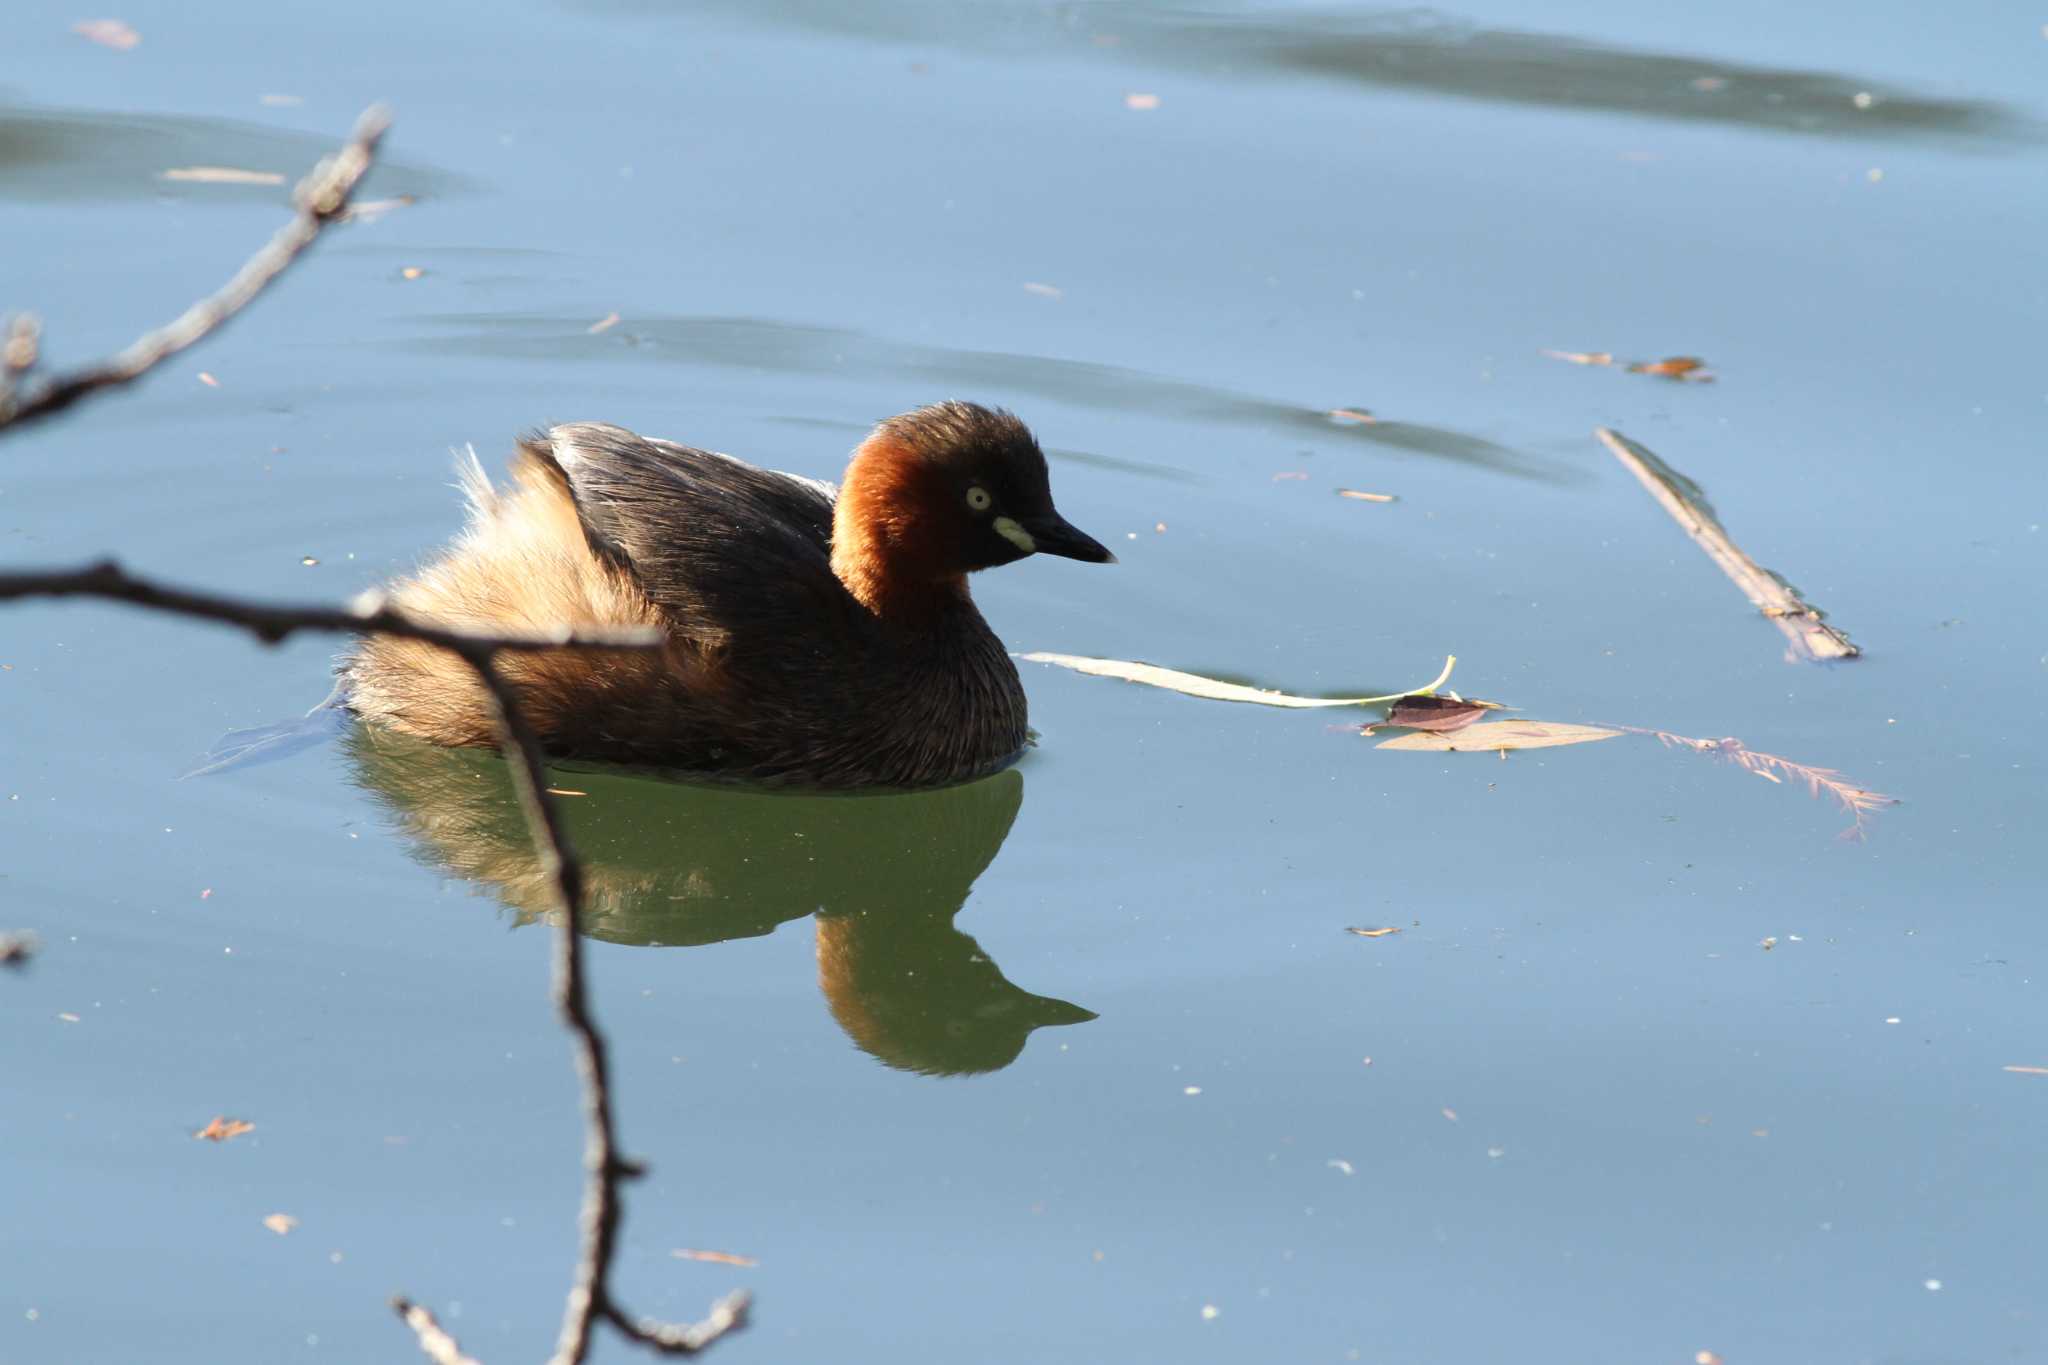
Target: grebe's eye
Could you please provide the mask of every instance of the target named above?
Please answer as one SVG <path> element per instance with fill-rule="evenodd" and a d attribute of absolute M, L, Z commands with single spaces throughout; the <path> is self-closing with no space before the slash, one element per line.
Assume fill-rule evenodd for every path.
<path fill-rule="evenodd" d="M 980 512 L 988 510 L 992 505 L 992 496 L 985 488 L 976 485 L 969 488 L 966 496 L 967 504 L 973 511 Z"/>

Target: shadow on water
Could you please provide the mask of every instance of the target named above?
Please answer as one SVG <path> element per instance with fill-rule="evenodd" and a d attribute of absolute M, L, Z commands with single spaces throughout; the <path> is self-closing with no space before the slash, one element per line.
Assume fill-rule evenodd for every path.
<path fill-rule="evenodd" d="M 788 373 L 832 374 L 859 380 L 927 377 L 948 396 L 994 397 L 1018 392 L 1108 412 L 1148 411 L 1161 416 L 1372 444 L 1533 480 L 1564 483 L 1572 474 L 1475 435 L 1434 426 L 1394 421 L 1365 424 L 1333 422 L 1324 410 L 1109 365 L 1020 354 L 952 349 L 889 340 L 857 331 L 749 318 L 715 317 L 635 317 L 601 334 L 590 335 L 588 318 L 478 313 L 421 317 L 418 322 L 454 331 L 405 343 L 409 350 L 553 362 L 584 360 L 617 363 L 632 359 Z"/>
<path fill-rule="evenodd" d="M 333 136 L 302 133 L 233 120 L 13 107 L 0 109 L 0 198 L 31 202 L 53 202 L 173 197 L 228 202 L 288 200 L 292 185 L 335 147 Z M 401 193 L 444 195 L 469 189 L 473 183 L 463 175 L 380 158 L 357 197 L 364 200 Z M 280 174 L 285 180 L 278 185 L 198 184 L 163 179 L 165 170 L 201 165 Z"/>
<path fill-rule="evenodd" d="M 891 1067 L 930 1074 L 988 1073 L 1015 1061 L 1033 1029 L 1093 1020 L 1092 1011 L 1014 986 L 972 938 L 952 925 L 974 883 L 998 853 L 1022 804 L 1023 778 L 1016 770 L 943 791 L 869 796 L 806 796 L 687 785 L 624 772 L 556 767 L 556 780 L 585 795 L 564 800 L 571 835 L 586 867 L 586 934 L 609 942 L 642 947 L 697 946 L 768 934 L 784 923 L 815 915 L 819 985 L 837 1022 L 857 1045 Z M 539 867 L 503 762 L 493 753 L 441 748 L 357 725 L 342 740 L 356 782 L 384 808 L 427 866 L 485 888 L 525 923 L 551 918 L 552 885 Z"/>
<path fill-rule="evenodd" d="M 860 38 L 1011 52 L 1033 45 L 1127 63 L 1196 66 L 1209 78 L 1303 71 L 1351 84 L 1429 95 L 1707 123 L 1816 136 L 1889 139 L 1931 135 L 1951 138 L 2036 140 L 2041 129 L 1999 102 L 1924 95 L 1853 74 L 1751 65 L 1694 55 L 1622 48 L 1567 35 L 1487 28 L 1424 8 L 1233 11 L 1135 3 L 956 5 L 927 0 L 851 5 L 832 0 L 728 0 L 723 8 L 753 20 Z M 674 9 L 660 0 L 581 0 L 581 8 L 650 18 Z"/>

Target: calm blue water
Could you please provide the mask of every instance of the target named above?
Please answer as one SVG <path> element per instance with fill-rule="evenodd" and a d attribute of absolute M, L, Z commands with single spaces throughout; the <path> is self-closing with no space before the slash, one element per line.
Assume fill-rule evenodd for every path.
<path fill-rule="evenodd" d="M 632 1190 L 617 1282 L 635 1310 L 684 1318 L 740 1283 L 761 1301 L 731 1360 L 1496 1361 L 1960 1362 L 2048 1360 L 2039 1268 L 2048 1078 L 2002 1068 L 2048 1066 L 2040 850 L 2048 647 L 2042 229 L 2048 218 L 2048 15 L 2003 7 L 1468 5 L 1451 14 L 1263 6 L 591 3 L 124 6 L 142 45 L 117 53 L 71 33 L 83 10 L 24 0 L 0 62 L 0 303 L 41 312 L 56 361 L 98 356 L 214 285 L 280 221 L 283 189 L 161 181 L 182 165 L 300 173 L 376 98 L 399 120 L 367 195 L 418 201 L 333 235 L 245 320 L 133 391 L 6 442 L 0 457 L 0 562 L 28 567 L 117 552 L 131 568 L 267 597 L 336 600 L 411 566 L 458 525 L 447 450 L 471 441 L 494 465 L 524 427 L 595 416 L 828 478 L 876 417 L 949 395 L 1013 405 L 1051 447 L 1061 509 L 1121 555 L 1115 570 L 1037 561 L 977 581 L 982 608 L 1012 647 L 1142 659 L 1307 692 L 1394 691 L 1461 657 L 1454 686 L 1546 718 L 1730 736 L 1906 799 L 1852 844 L 1825 802 L 1640 737 L 1508 757 L 1381 752 L 1322 713 L 1231 707 L 1027 665 L 1038 751 L 996 782 L 918 799 L 787 800 L 563 770 L 597 892 L 592 968 L 617 1057 L 624 1140 L 655 1172 Z M 324 694 L 333 640 L 265 650 L 229 634 L 100 606 L 0 609 L 0 926 L 41 936 L 39 960 L 0 979 L 0 1363 L 409 1358 L 385 1295 L 425 1300 L 487 1362 L 546 1350 L 571 1268 L 579 1138 L 567 1051 L 544 1000 L 547 938 L 499 763 L 357 735 L 282 763 L 175 783 L 218 733 L 300 712 Z M 1736 540 L 1811 596 L 1869 652 L 1834 669 L 1785 663 L 1781 641 L 1591 437 L 1621 429 L 1704 486 Z M 1706 357 L 1719 382 L 1685 385 L 1544 358 L 1542 349 Z M 257 1124 L 221 1146 L 188 1137 L 217 1113 Z M 684 1247 L 756 1257 L 753 1269 L 674 1258 Z"/>

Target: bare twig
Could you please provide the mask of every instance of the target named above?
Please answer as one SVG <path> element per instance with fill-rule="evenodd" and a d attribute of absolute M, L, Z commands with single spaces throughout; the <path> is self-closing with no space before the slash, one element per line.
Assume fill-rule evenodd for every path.
<path fill-rule="evenodd" d="M 112 560 L 77 569 L 0 574 L 0 600 L 34 597 L 87 597 L 120 602 L 240 627 L 272 645 L 302 631 L 379 634 L 421 641 L 453 652 L 472 668 L 496 708 L 501 740 L 540 864 L 555 886 L 562 927 L 556 940 L 552 994 L 562 1020 L 575 1039 L 585 1118 L 585 1182 L 577 1265 L 552 1365 L 578 1365 L 587 1357 L 594 1323 L 606 1319 L 633 1340 L 668 1354 L 692 1354 L 745 1324 L 749 1299 L 741 1292 L 721 1301 L 701 1324 L 674 1326 L 634 1321 L 610 1297 L 608 1278 L 621 1216 L 620 1183 L 641 1173 L 641 1167 L 619 1154 L 611 1101 L 606 1043 L 589 1010 L 581 956 L 582 869 L 564 830 L 556 800 L 548 789 L 543 748 L 520 710 L 516 689 L 495 665 L 499 653 L 565 648 L 643 651 L 661 648 L 661 632 L 650 628 L 563 630 L 527 636 L 493 636 L 450 629 L 412 619 L 372 595 L 347 608 L 269 605 L 171 587 L 129 574 Z M 465 1359 L 424 1309 L 408 1303 L 399 1311 L 420 1337 L 423 1350 L 437 1362 Z"/>
<path fill-rule="evenodd" d="M 661 631 L 650 629 L 589 630 L 563 629 L 520 636 L 478 634 L 415 620 L 370 593 L 345 607 L 264 604 L 169 586 L 132 576 L 111 559 L 76 569 L 0 573 L 0 599 L 89 597 L 240 627 L 268 645 L 302 632 L 369 633 L 412 639 L 450 651 L 470 666 L 493 702 L 500 737 L 541 866 L 555 886 L 562 921 L 553 963 L 552 997 L 575 1042 L 586 1126 L 585 1181 L 578 1262 L 553 1360 L 556 1365 L 579 1365 L 587 1356 L 595 1323 L 608 1320 L 626 1337 L 667 1354 L 691 1354 L 745 1325 L 749 1300 L 743 1292 L 722 1299 L 703 1323 L 678 1326 L 632 1320 L 611 1298 L 608 1280 L 621 1214 L 619 1184 L 642 1170 L 617 1152 L 605 1040 L 590 1012 L 581 957 L 582 868 L 567 838 L 545 776 L 545 753 L 520 708 L 515 686 L 496 667 L 500 654 L 567 648 L 645 651 L 663 647 Z M 332 223 L 347 215 L 350 195 L 368 170 L 389 120 L 381 105 L 364 112 L 348 145 L 319 164 L 295 190 L 296 215 L 217 292 L 97 366 L 51 378 L 37 378 L 40 330 L 32 318 L 11 319 L 0 336 L 0 433 L 55 414 L 88 397 L 128 384 L 220 327 L 265 289 Z M 475 1365 L 426 1309 L 400 1298 L 393 1303 L 435 1365 Z M 7 935 L 5 961 L 16 962 L 30 952 L 29 940 Z"/>
<path fill-rule="evenodd" d="M 1611 429 L 1601 428 L 1594 433 L 1664 509 L 1789 640 L 1793 657 L 1815 661 L 1854 658 L 1862 652 L 1843 632 L 1825 622 L 1823 613 L 1803 600 L 1785 581 L 1759 565 L 1732 542 L 1700 488 L 1639 444 Z"/>
<path fill-rule="evenodd" d="M 318 164 L 294 191 L 295 215 L 215 293 L 195 303 L 170 323 L 144 334 L 112 358 L 80 370 L 39 379 L 32 374 L 37 357 L 35 324 L 32 319 L 14 319 L 5 346 L 5 361 L 0 366 L 0 433 L 63 410 L 87 395 L 129 384 L 169 357 L 199 342 L 246 306 L 301 255 L 327 226 L 345 214 L 351 193 L 369 169 L 389 122 L 388 112 L 381 104 L 362 113 L 348 143 Z"/>
<path fill-rule="evenodd" d="M 479 1365 L 476 1361 L 463 1352 L 458 1342 L 439 1323 L 431 1312 L 399 1295 L 391 1300 L 391 1305 L 398 1315 L 415 1333 L 422 1351 L 434 1365 Z"/>
<path fill-rule="evenodd" d="M 752 1299 L 745 1291 L 736 1291 L 715 1302 L 704 1320 L 693 1324 L 664 1324 L 645 1319 L 630 1320 L 613 1304 L 607 1303 L 604 1314 L 617 1330 L 631 1339 L 663 1354 L 693 1355 L 703 1351 L 726 1334 L 746 1327 Z"/>
<path fill-rule="evenodd" d="M 386 604 L 378 593 L 366 593 L 347 606 L 261 603 L 172 587 L 128 574 L 116 561 L 106 560 L 76 569 L 0 573 L 0 600 L 33 597 L 87 597 L 121 602 L 241 627 L 266 644 L 277 644 L 297 632 L 374 633 L 416 640 L 450 650 L 474 666 L 500 652 L 529 652 L 566 648 L 643 651 L 657 647 L 662 637 L 656 628 L 566 629 L 523 635 L 491 635 L 438 626 L 412 618 Z"/>

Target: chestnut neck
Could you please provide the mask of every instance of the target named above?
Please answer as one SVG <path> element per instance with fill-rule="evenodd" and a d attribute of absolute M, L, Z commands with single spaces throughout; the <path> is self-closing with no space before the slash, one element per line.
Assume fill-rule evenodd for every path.
<path fill-rule="evenodd" d="M 919 623 L 969 600 L 964 573 L 947 565 L 940 554 L 946 537 L 930 534 L 932 511 L 922 461 L 890 434 L 878 431 L 855 450 L 835 503 L 830 567 L 846 588 L 875 617 L 886 622 Z"/>

